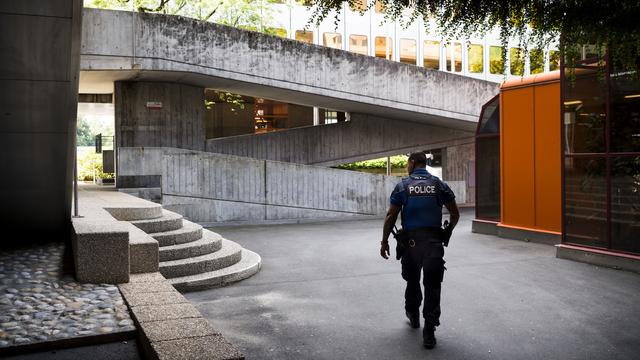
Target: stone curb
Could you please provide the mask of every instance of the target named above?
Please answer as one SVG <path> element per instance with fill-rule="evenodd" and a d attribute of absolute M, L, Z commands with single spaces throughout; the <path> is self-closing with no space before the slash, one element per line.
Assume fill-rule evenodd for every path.
<path fill-rule="evenodd" d="M 205 359 L 238 360 L 244 359 L 244 355 L 207 322 L 196 308 L 174 288 L 170 284 L 160 273 L 131 274 L 130 283 L 119 285 L 120 290 L 138 328 L 138 340 L 145 357 L 149 359 Z"/>
<path fill-rule="evenodd" d="M 123 331 L 114 333 L 71 338 L 20 345 L 13 345 L 8 347 L 0 348 L 0 358 L 13 355 L 19 355 L 36 352 L 56 350 L 60 349 L 87 346 L 109 343 L 130 340 L 134 340 L 138 334 L 138 330 L 133 330 L 129 331 Z"/>

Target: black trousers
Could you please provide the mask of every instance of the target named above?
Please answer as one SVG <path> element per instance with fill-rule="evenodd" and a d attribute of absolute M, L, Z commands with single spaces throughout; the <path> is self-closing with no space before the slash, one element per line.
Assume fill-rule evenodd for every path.
<path fill-rule="evenodd" d="M 432 235 L 428 234 L 416 234 L 411 237 L 415 242 L 415 246 L 407 248 L 401 260 L 402 268 L 402 277 L 407 283 L 405 294 L 405 310 L 411 313 L 418 313 L 423 299 L 420 281 L 422 271 L 423 275 L 424 295 L 425 300 L 423 310 L 423 314 L 425 321 L 425 326 L 436 326 L 440 325 L 439 319 L 441 314 L 440 302 L 441 294 L 441 286 L 445 269 L 444 264 L 444 248 L 441 242 L 439 242 Z"/>

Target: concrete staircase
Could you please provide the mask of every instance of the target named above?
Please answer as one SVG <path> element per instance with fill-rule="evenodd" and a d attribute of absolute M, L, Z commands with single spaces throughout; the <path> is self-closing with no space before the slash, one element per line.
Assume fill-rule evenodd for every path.
<path fill-rule="evenodd" d="M 131 221 L 132 224 L 152 237 L 159 243 L 159 272 L 177 289 L 182 292 L 199 290 L 207 288 L 223 286 L 250 277 L 259 271 L 261 266 L 261 259 L 258 254 L 243 248 L 239 244 L 223 238 L 218 234 L 203 228 L 199 225 L 183 219 L 181 215 L 162 209 L 160 213 L 155 214 L 152 218 Z"/>

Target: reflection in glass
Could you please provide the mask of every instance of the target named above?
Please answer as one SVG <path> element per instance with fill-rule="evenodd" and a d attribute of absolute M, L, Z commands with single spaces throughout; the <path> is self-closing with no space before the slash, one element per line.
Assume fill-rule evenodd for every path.
<path fill-rule="evenodd" d="M 603 80 L 598 78 L 597 67 L 593 66 L 581 66 L 577 68 L 574 80 L 567 79 L 565 88 L 564 109 L 564 122 L 565 136 L 564 141 L 565 153 L 601 153 L 605 152 L 604 130 L 606 118 L 606 100 L 603 85 Z"/>
<path fill-rule="evenodd" d="M 505 69 L 504 62 L 502 58 L 504 48 L 499 46 L 490 46 L 490 74 L 504 74 Z"/>
<path fill-rule="evenodd" d="M 612 160 L 611 177 L 611 206 L 612 248 L 623 251 L 636 253 L 640 253 L 640 156 L 618 157 Z"/>
<path fill-rule="evenodd" d="M 400 39 L 400 62 L 416 65 L 416 41 L 412 39 Z"/>
<path fill-rule="evenodd" d="M 368 39 L 366 35 L 350 35 L 349 41 L 350 47 L 349 45 L 349 50 L 352 52 L 365 55 L 368 55 Z"/>
<path fill-rule="evenodd" d="M 542 50 L 540 49 L 531 49 L 529 56 L 530 58 L 530 74 L 535 74 L 542 73 L 544 70 L 544 54 Z"/>
<path fill-rule="evenodd" d="M 483 73 L 483 45 L 471 44 L 468 49 L 468 71 L 471 73 Z"/>
<path fill-rule="evenodd" d="M 500 130 L 500 117 L 499 102 L 499 98 L 497 98 L 485 106 L 482 119 L 481 119 L 478 131 L 478 134 L 499 134 Z"/>
<path fill-rule="evenodd" d="M 447 57 L 447 63 L 446 67 L 447 71 L 452 71 L 452 66 L 455 72 L 462 72 L 462 45 L 458 42 L 453 42 L 455 43 L 450 43 L 446 45 L 445 50 Z"/>
<path fill-rule="evenodd" d="M 608 244 L 607 235 L 607 197 L 605 171 L 605 158 L 587 158 L 565 157 L 565 212 L 564 216 L 565 228 L 565 241 L 571 243 L 606 248 Z"/>
<path fill-rule="evenodd" d="M 428 40 L 424 42 L 424 46 L 423 50 L 424 54 L 423 59 L 423 67 L 438 70 L 440 67 L 440 41 L 435 41 Z"/>
<path fill-rule="evenodd" d="M 512 75 L 516 75 L 520 76 L 524 75 L 524 51 L 520 48 L 510 48 L 510 72 Z"/>
<path fill-rule="evenodd" d="M 323 44 L 324 46 L 333 48 L 340 49 L 342 48 L 342 35 L 338 33 L 325 32 L 323 35 Z"/>
<path fill-rule="evenodd" d="M 393 59 L 393 48 L 392 44 L 393 44 L 392 38 L 388 37 L 387 38 L 383 37 L 375 37 L 375 56 L 377 57 L 384 58 L 389 60 Z"/>
<path fill-rule="evenodd" d="M 630 71 L 626 69 L 613 69 L 611 76 L 611 102 L 610 106 L 611 114 L 610 118 L 611 130 L 611 152 L 640 152 L 640 82 L 637 78 L 637 72 L 635 69 Z"/>

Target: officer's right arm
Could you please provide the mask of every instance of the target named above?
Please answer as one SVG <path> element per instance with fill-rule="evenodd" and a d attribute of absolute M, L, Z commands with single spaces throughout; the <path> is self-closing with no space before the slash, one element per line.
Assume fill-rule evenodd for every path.
<path fill-rule="evenodd" d="M 399 213 L 401 209 L 398 205 L 391 204 L 387 212 L 384 223 L 383 230 L 383 237 L 381 243 L 380 255 L 384 258 L 388 259 L 390 252 L 389 248 L 388 239 L 392 229 L 396 222 Z"/>

